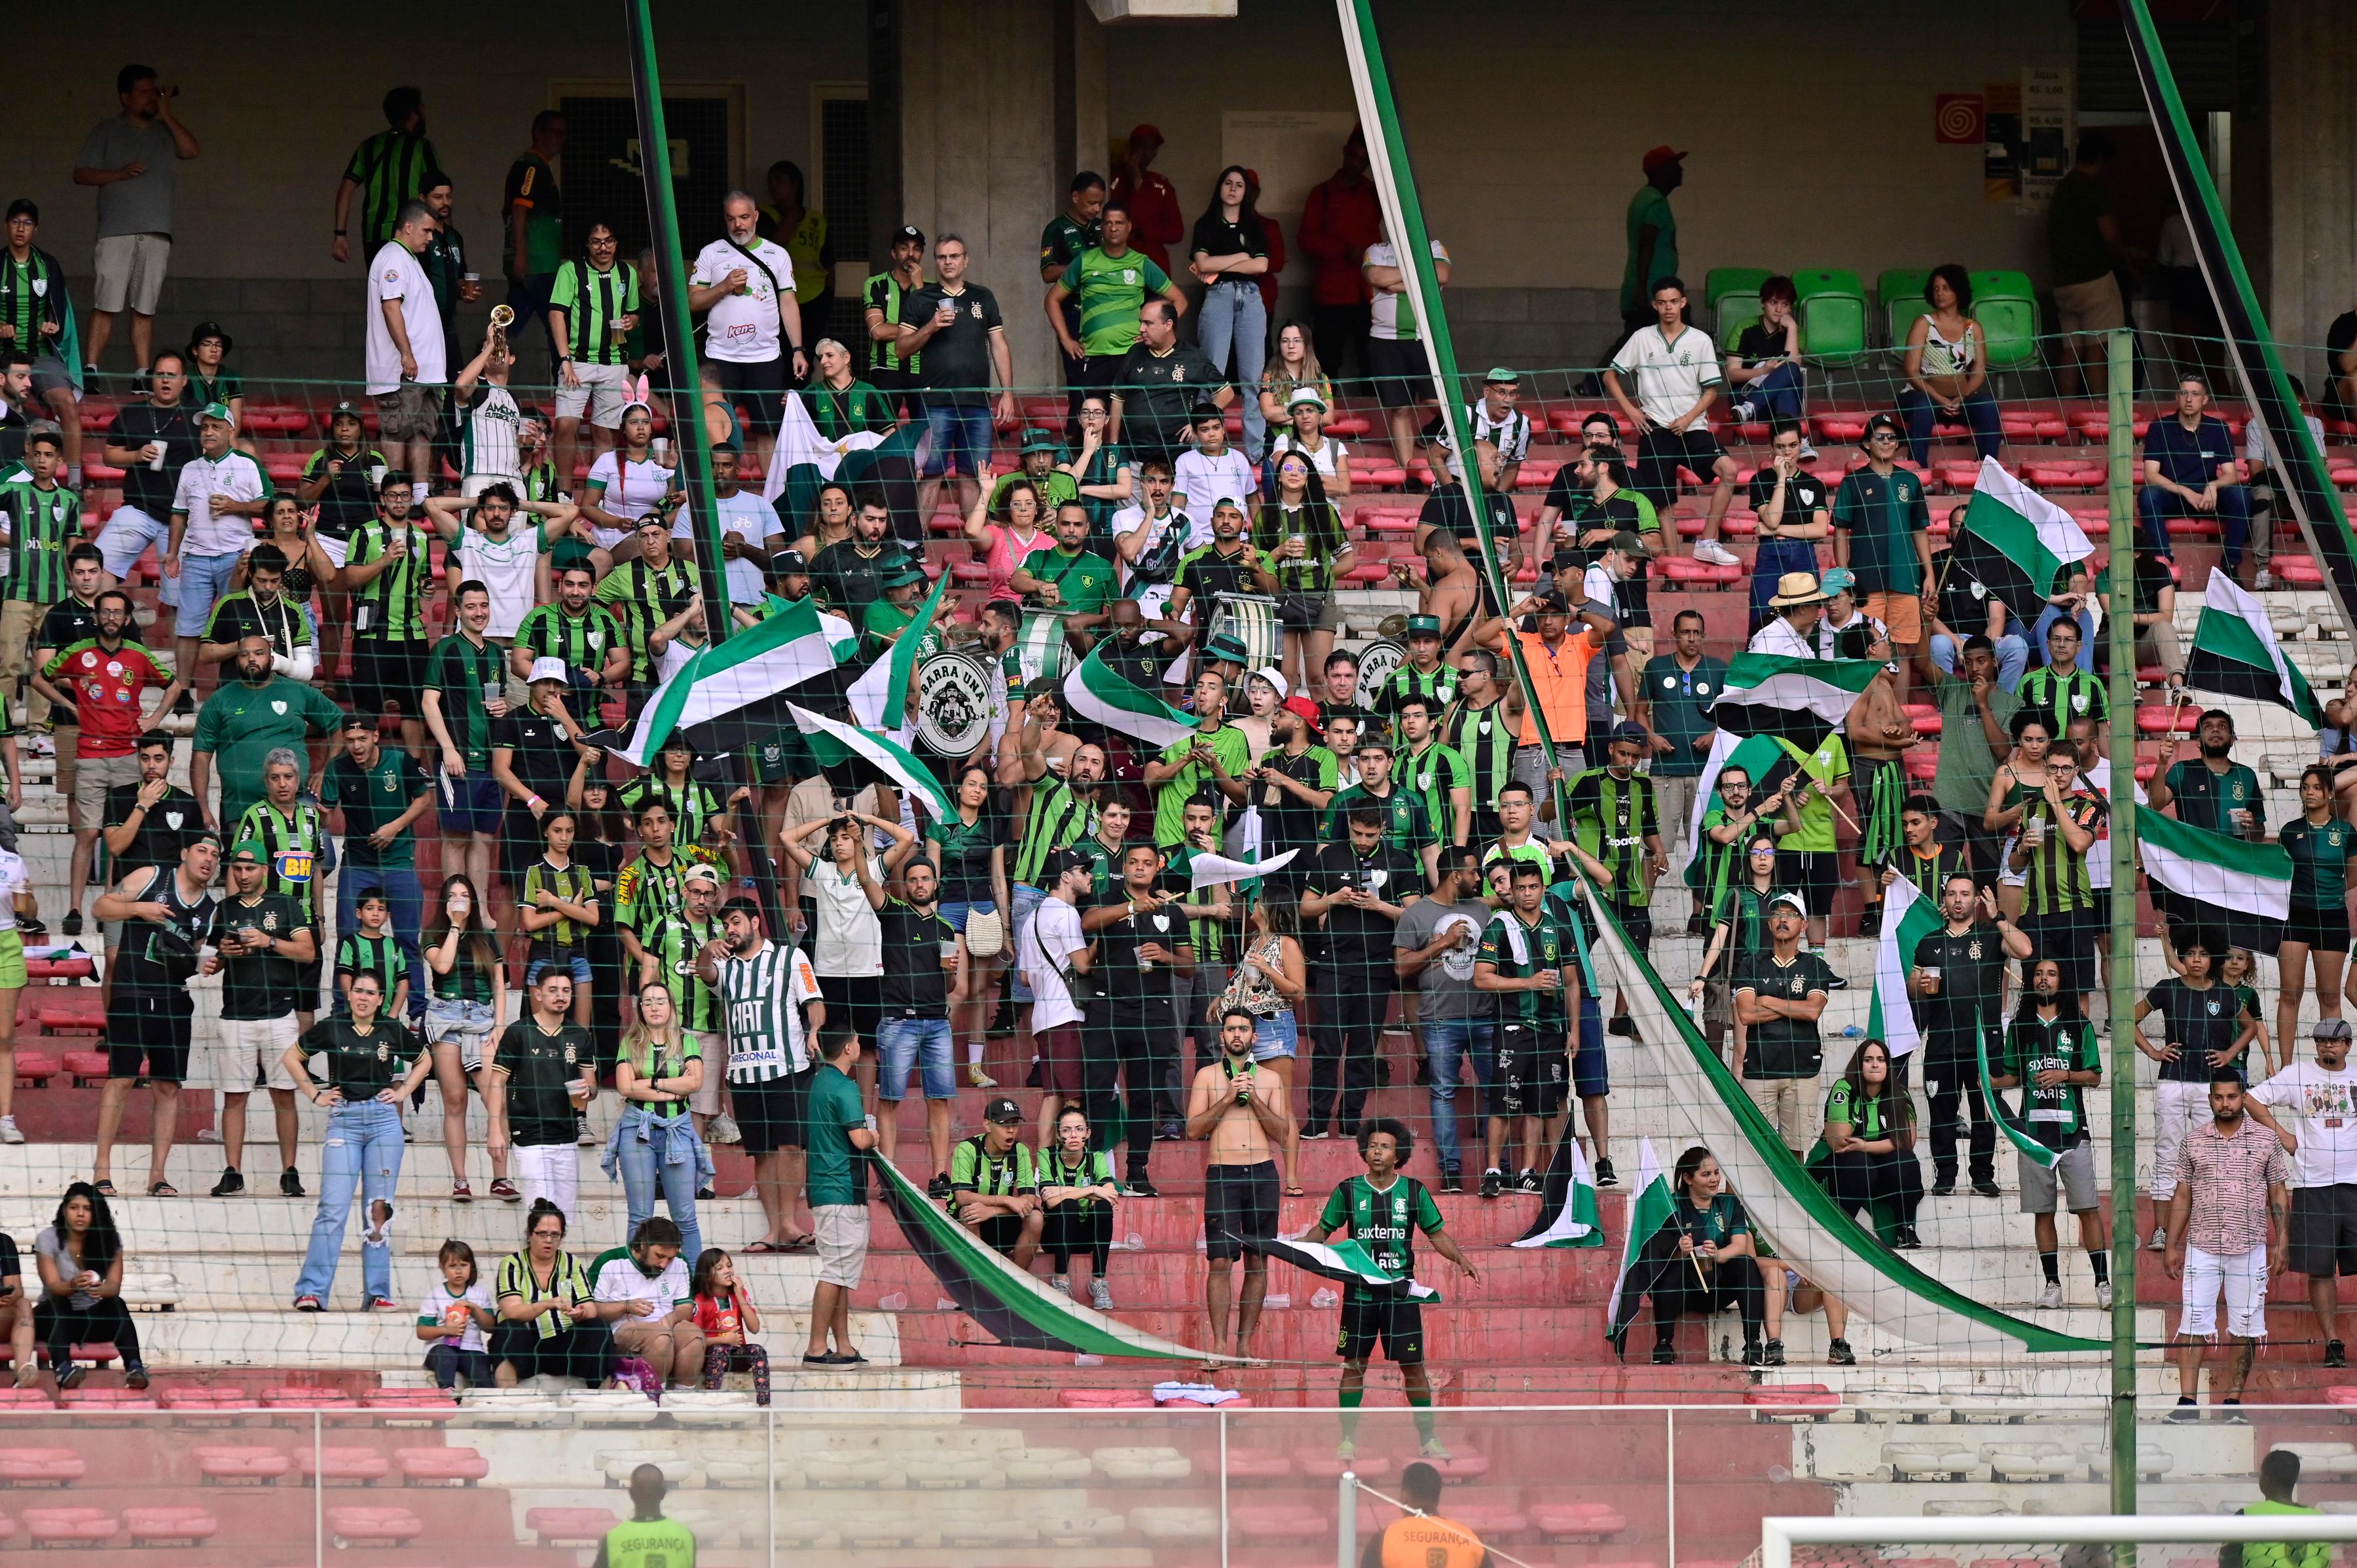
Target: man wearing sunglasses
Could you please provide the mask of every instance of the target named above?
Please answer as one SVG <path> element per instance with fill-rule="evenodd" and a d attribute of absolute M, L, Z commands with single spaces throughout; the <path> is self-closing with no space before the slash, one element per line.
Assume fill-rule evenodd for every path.
<path fill-rule="evenodd" d="M 1889 628 L 1890 639 L 1899 657 L 1902 702 L 1908 667 L 1922 640 L 1924 622 L 1937 608 L 1927 611 L 1922 596 L 1933 583 L 1930 559 L 1929 516 L 1921 477 L 1896 465 L 1904 430 L 1896 415 L 1884 412 L 1868 421 L 1863 440 L 1868 465 L 1845 477 L 1835 493 L 1832 511 L 1835 564 L 1850 569 L 1867 614 Z"/>

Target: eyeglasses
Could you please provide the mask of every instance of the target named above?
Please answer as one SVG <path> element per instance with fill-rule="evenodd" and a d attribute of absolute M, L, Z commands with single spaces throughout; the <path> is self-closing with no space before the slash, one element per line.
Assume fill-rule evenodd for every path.
<path fill-rule="evenodd" d="M 1900 438 L 1896 433 L 1886 431 L 1878 431 L 1868 436 L 1869 444 L 1877 444 L 1885 442 L 1897 443 Z"/>

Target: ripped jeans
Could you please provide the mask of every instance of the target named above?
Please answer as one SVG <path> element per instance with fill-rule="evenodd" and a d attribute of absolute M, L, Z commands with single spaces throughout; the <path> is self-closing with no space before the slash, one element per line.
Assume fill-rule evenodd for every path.
<path fill-rule="evenodd" d="M 296 1295 L 315 1295 L 326 1304 L 332 1288 L 356 1193 L 371 1206 L 379 1199 L 393 1204 L 404 1155 L 403 1127 L 396 1107 L 370 1100 L 339 1104 L 329 1112 L 323 1151 L 319 1202 L 307 1254 L 296 1287 Z M 367 1240 L 370 1220 L 364 1210 L 361 1252 L 364 1294 L 367 1298 L 391 1297 L 390 1239 Z"/>

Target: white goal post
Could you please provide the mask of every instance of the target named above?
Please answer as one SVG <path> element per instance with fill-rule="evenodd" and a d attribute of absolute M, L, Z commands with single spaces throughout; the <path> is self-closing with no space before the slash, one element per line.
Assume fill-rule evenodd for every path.
<path fill-rule="evenodd" d="M 2357 1541 L 2357 1515 L 2131 1515 L 1772 1517 L 1763 1519 L 1760 1568 L 1792 1568 L 1794 1545 L 2045 1547 L 2082 1545 L 2171 1545 L 2289 1541 L 2339 1543 Z"/>

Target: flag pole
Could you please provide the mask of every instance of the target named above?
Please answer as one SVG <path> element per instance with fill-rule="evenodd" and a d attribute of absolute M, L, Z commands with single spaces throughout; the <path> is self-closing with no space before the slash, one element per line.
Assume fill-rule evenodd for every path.
<path fill-rule="evenodd" d="M 2136 525 L 2130 472 L 2134 448 L 2132 334 L 2123 329 L 2111 332 L 2108 346 L 2109 440 L 2108 459 L 2110 663 L 2108 693 L 2112 764 L 2108 777 L 2112 869 L 2110 952 L 2113 956 L 2107 1006 L 2111 1042 L 2108 1090 L 2111 1126 L 2112 1268 L 2114 1296 L 2111 1328 L 2110 1479 L 2112 1512 L 2132 1516 L 2136 1510 L 2136 1273 L 2138 1245 L 2135 1179 L 2136 1145 L 2135 1031 L 2126 1021 L 2132 1015 L 2136 975 L 2136 752 L 2133 531 Z"/>
<path fill-rule="evenodd" d="M 665 360 L 690 408 L 682 418 L 674 402 L 673 425 L 691 519 L 706 635 L 712 645 L 723 643 L 734 629 L 711 460 L 699 392 L 700 381 L 653 31 L 652 0 L 624 0 L 630 36 L 632 82 L 651 244 L 655 256 Z M 785 932 L 773 859 L 764 837 L 757 791 L 751 790 L 749 758 L 740 753 L 731 758 L 727 775 L 730 792 L 749 791 L 737 805 L 737 829 L 769 930 L 775 936 Z"/>

